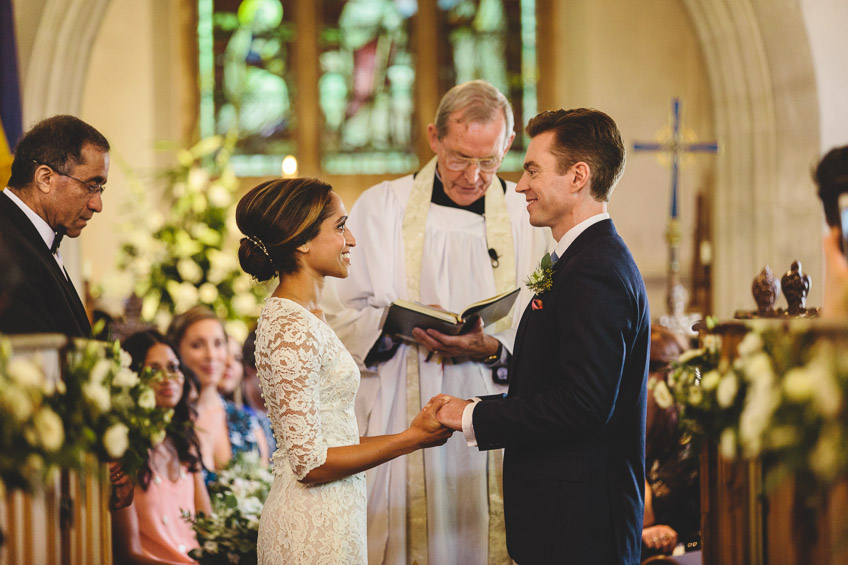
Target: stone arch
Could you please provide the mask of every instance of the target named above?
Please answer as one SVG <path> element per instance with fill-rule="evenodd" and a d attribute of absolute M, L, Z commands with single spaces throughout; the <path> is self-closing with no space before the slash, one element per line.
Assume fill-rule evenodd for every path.
<path fill-rule="evenodd" d="M 721 317 L 730 316 L 736 308 L 753 308 L 750 287 L 753 278 L 764 265 L 770 264 L 778 277 L 794 258 L 803 260 L 806 272 L 821 273 L 820 240 L 820 208 L 810 187 L 809 169 L 819 152 L 819 111 L 813 60 L 798 0 L 684 0 L 702 46 L 713 96 L 716 131 L 722 147 L 717 166 L 714 200 L 714 312 Z M 821 304 L 820 286 L 811 296 L 810 304 Z"/>

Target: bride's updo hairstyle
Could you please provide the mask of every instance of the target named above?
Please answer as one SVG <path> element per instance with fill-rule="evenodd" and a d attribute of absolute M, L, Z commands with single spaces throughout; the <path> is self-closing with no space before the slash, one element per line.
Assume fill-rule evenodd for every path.
<path fill-rule="evenodd" d="M 295 250 L 318 235 L 321 224 L 330 214 L 330 198 L 331 186 L 315 178 L 296 178 L 267 181 L 255 187 L 242 197 L 237 206 L 236 213 L 237 224 L 244 236 L 241 240 L 238 254 L 241 268 L 260 282 L 267 281 L 278 275 L 282 276 L 296 272 L 299 268 Z"/>

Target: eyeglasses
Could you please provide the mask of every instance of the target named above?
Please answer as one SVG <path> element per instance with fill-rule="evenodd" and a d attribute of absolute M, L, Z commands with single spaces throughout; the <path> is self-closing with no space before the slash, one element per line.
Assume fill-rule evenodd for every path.
<path fill-rule="evenodd" d="M 163 367 L 153 365 L 146 367 L 150 372 L 151 377 L 155 380 L 159 380 L 163 381 L 167 379 L 182 380 L 184 376 L 178 363 L 171 363 Z"/>
<path fill-rule="evenodd" d="M 101 183 L 95 184 L 86 182 L 66 173 L 61 172 L 56 168 L 50 165 L 33 161 L 36 164 L 40 166 L 45 166 L 49 168 L 57 174 L 71 179 L 79 183 L 84 186 L 90 195 L 101 194 L 105 191 L 106 187 L 105 183 Z"/>
<path fill-rule="evenodd" d="M 466 170 L 471 165 L 477 165 L 481 171 L 489 173 L 496 171 L 500 165 L 502 160 L 502 156 L 477 158 L 459 156 L 451 152 L 445 151 L 445 166 L 450 170 L 454 172 L 460 172 Z"/>

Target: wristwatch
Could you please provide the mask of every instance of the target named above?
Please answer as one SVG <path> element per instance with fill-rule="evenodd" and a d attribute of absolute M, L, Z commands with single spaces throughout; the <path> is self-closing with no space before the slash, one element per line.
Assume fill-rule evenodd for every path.
<path fill-rule="evenodd" d="M 503 348 L 503 344 L 499 342 L 496 352 L 490 355 L 483 358 L 480 362 L 490 367 L 491 367 L 499 363 L 501 359 Z"/>

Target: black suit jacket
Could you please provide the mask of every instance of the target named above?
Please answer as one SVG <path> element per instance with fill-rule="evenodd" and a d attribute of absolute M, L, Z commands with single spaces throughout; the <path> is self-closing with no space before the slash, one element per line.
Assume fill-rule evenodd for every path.
<path fill-rule="evenodd" d="M 65 276 L 34 226 L 20 209 L 3 191 L 0 195 L 0 237 L 23 274 L 23 282 L 12 289 L 5 309 L 0 314 L 0 332 L 12 334 L 19 333 L 60 333 L 77 337 L 91 337 L 91 328 L 83 305 L 72 283 Z"/>
<path fill-rule="evenodd" d="M 528 305 L 517 331 L 511 369 L 512 380 L 507 398 L 480 402 L 473 411 L 473 426 L 480 449 L 505 448 L 503 477 L 507 544 L 510 555 L 518 564 L 583 563 L 619 565 L 639 563 L 644 493 L 645 428 L 650 330 L 650 315 L 643 281 L 630 253 L 609 219 L 590 226 L 575 240 L 554 266 L 554 288 L 538 297 L 543 304 L 540 310 Z"/>

